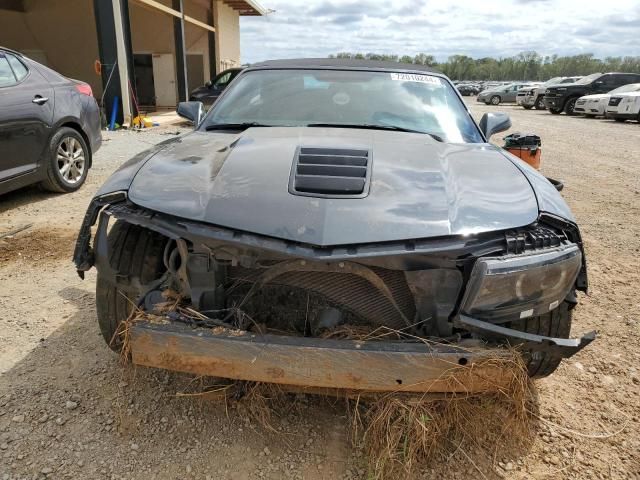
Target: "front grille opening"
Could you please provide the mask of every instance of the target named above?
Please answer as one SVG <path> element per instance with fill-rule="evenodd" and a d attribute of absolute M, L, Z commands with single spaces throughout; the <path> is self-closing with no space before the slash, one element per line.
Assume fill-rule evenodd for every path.
<path fill-rule="evenodd" d="M 229 267 L 227 293 L 227 309 L 242 304 L 242 309 L 255 323 L 265 325 L 269 329 L 285 332 L 289 331 L 307 335 L 314 335 L 334 319 L 339 324 L 371 326 L 385 326 L 395 329 L 406 328 L 407 324 L 402 317 L 414 320 L 415 312 L 414 301 L 403 272 L 373 267 L 372 269 L 383 281 L 392 294 L 394 301 L 401 311 L 402 316 L 386 296 L 366 279 L 354 274 L 333 272 L 301 271 L 291 271 L 278 276 L 260 288 L 254 290 L 254 294 L 247 295 L 264 270 L 239 267 Z"/>
<path fill-rule="evenodd" d="M 300 147 L 296 153 L 294 160 L 290 182 L 290 192 L 299 195 L 326 197 L 354 197 L 358 198 L 366 195 L 368 190 L 371 167 L 371 156 L 369 150 L 359 149 Z"/>

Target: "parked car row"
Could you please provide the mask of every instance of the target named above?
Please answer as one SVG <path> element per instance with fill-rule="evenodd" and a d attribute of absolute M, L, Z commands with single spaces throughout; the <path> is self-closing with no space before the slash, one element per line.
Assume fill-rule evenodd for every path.
<path fill-rule="evenodd" d="M 608 72 L 610 73 L 595 73 L 587 76 L 555 77 L 543 83 L 537 82 L 517 82 L 486 88 L 478 94 L 477 101 L 493 105 L 505 103 L 515 103 L 526 109 L 547 110 L 553 114 L 582 115 L 589 117 L 603 116 L 617 121 L 636 120 L 640 121 L 640 73 L 631 73 Z M 457 86 L 462 95 L 470 95 L 468 84 L 464 83 Z M 489 82 L 485 82 L 485 88 Z"/>
<path fill-rule="evenodd" d="M 518 91 L 516 102 L 517 104 L 522 106 L 526 109 L 534 108 L 540 110 L 545 110 L 546 106 L 544 102 L 545 91 L 552 85 L 572 83 L 582 78 L 579 75 L 574 77 L 555 77 L 539 85 L 531 87 L 524 87 Z"/>
<path fill-rule="evenodd" d="M 555 85 L 551 86 L 546 90 L 544 100 L 546 106 L 552 114 L 559 114 L 563 112 L 569 115 L 574 115 L 580 113 L 601 114 L 598 109 L 596 112 L 576 110 L 576 106 L 582 109 L 587 105 L 587 99 L 583 98 L 599 94 L 606 94 L 629 84 L 640 83 L 640 74 L 628 73 L 595 73 L 582 78 L 576 82 L 563 85 Z"/>

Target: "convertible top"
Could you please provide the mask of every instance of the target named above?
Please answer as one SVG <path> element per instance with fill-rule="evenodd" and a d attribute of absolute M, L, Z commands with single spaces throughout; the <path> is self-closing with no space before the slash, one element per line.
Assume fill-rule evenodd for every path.
<path fill-rule="evenodd" d="M 444 76 L 443 73 L 430 67 L 422 65 L 387 61 L 368 60 L 333 58 L 302 58 L 296 59 L 270 60 L 250 65 L 248 69 L 283 69 L 312 68 L 368 70 L 377 71 L 382 70 L 408 72 L 416 72 L 429 73 Z"/>

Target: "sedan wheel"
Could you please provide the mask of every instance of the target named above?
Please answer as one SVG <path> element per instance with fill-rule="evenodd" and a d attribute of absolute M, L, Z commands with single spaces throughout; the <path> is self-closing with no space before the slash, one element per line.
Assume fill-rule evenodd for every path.
<path fill-rule="evenodd" d="M 546 108 L 546 107 L 544 103 L 544 98 L 541 94 L 536 101 L 535 104 L 535 109 L 540 110 L 545 110 Z"/>
<path fill-rule="evenodd" d="M 496 96 L 492 96 L 490 102 L 493 105 L 499 105 L 501 101 L 501 100 L 500 96 L 494 95 Z"/>
<path fill-rule="evenodd" d="M 46 167 L 46 177 L 42 184 L 43 188 L 50 191 L 63 193 L 77 190 L 85 181 L 91 162 L 91 154 L 84 139 L 77 130 L 67 127 L 62 127 L 52 137 L 49 144 L 49 156 Z"/>
<path fill-rule="evenodd" d="M 62 139 L 59 144 L 57 151 L 57 157 L 58 169 L 61 176 L 68 184 L 73 185 L 79 182 L 83 176 L 85 168 L 85 153 L 80 142 L 73 137 L 69 136 Z"/>

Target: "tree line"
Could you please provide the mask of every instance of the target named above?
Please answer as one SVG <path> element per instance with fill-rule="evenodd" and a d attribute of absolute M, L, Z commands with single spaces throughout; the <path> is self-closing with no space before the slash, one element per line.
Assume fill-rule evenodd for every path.
<path fill-rule="evenodd" d="M 591 53 L 568 56 L 549 55 L 543 56 L 534 51 L 526 51 L 511 57 L 501 58 L 495 58 L 487 57 L 475 59 L 465 55 L 452 55 L 444 62 L 437 62 L 434 56 L 421 53 L 414 56 L 386 54 L 341 52 L 330 56 L 330 58 L 340 58 L 380 60 L 427 66 L 435 68 L 454 80 L 519 80 L 544 81 L 557 76 L 568 76 L 587 75 L 598 72 L 621 72 L 640 73 L 640 56 L 608 57 L 601 59 L 597 58 Z"/>

